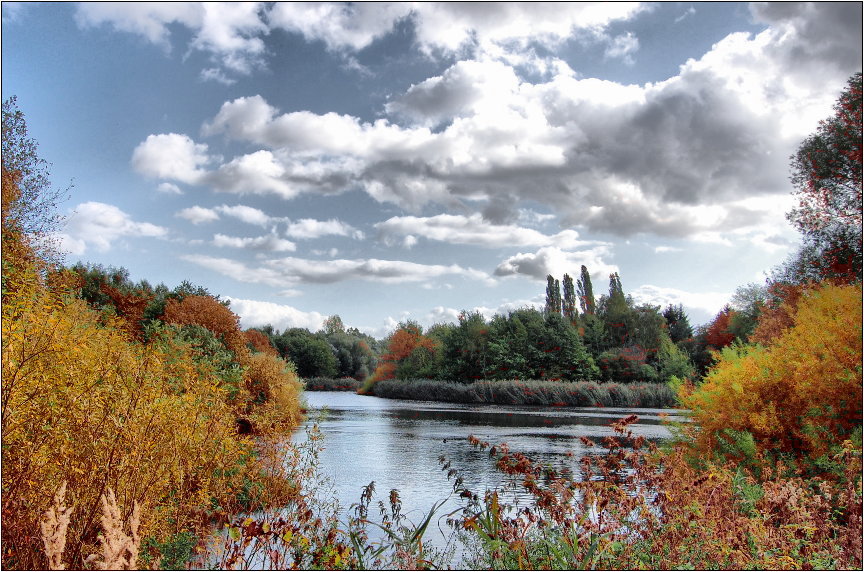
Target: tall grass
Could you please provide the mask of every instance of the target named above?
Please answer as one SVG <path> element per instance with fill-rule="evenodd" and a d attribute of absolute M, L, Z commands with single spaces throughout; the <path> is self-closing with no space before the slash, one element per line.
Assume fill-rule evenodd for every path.
<path fill-rule="evenodd" d="M 372 385 L 372 392 L 378 397 L 398 399 L 509 405 L 538 405 L 542 406 L 660 408 L 673 407 L 676 403 L 674 392 L 665 384 L 631 384 L 584 382 L 569 382 L 542 380 L 517 380 L 495 381 L 485 380 L 467 384 L 455 382 L 424 379 L 410 380 L 382 380 Z"/>
<path fill-rule="evenodd" d="M 350 391 L 355 392 L 361 388 L 364 383 L 351 377 L 339 378 L 314 377 L 314 378 L 303 379 L 304 391 Z"/>

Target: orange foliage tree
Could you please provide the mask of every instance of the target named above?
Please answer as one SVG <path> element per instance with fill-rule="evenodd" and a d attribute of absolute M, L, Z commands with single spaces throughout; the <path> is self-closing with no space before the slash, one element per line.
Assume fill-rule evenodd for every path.
<path fill-rule="evenodd" d="M 218 336 L 228 349 L 232 351 L 240 359 L 248 353 L 245 336 L 242 334 L 239 323 L 239 317 L 226 306 L 211 296 L 189 295 L 180 300 L 171 298 L 166 304 L 162 319 L 167 323 L 181 325 L 199 325 L 206 328 Z"/>
<path fill-rule="evenodd" d="M 393 379 L 400 364 L 406 360 L 415 352 L 427 352 L 434 355 L 437 350 L 436 341 L 422 334 L 422 329 L 418 324 L 410 323 L 402 325 L 387 339 L 387 351 L 380 357 L 378 365 L 372 377 L 374 381 Z"/>
<path fill-rule="evenodd" d="M 243 332 L 244 335 L 249 346 L 256 351 L 274 356 L 278 356 L 279 354 L 277 349 L 272 344 L 268 336 L 258 330 L 248 329 Z"/>
<path fill-rule="evenodd" d="M 735 311 L 728 305 L 721 310 L 708 327 L 705 335 L 707 344 L 716 349 L 720 349 L 729 345 L 735 339 L 735 335 L 730 330 L 730 328 Z"/>
<path fill-rule="evenodd" d="M 862 421 L 862 285 L 846 286 L 826 284 L 805 293 L 793 315 L 793 325 L 781 333 L 769 347 L 754 345 L 726 348 L 721 353 L 720 360 L 697 389 L 683 389 L 680 396 L 684 407 L 689 408 L 699 430 L 696 444 L 703 451 L 719 450 L 732 443 L 738 435 L 749 434 L 757 451 L 779 450 L 799 456 L 824 454 L 831 445 L 847 437 Z"/>

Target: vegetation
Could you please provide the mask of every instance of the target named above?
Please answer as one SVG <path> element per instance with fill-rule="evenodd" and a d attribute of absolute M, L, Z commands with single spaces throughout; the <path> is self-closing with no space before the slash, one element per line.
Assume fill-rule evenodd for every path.
<path fill-rule="evenodd" d="M 802 204 L 788 216 L 803 233 L 803 249 L 772 272 L 765 286 L 746 285 L 710 323 L 693 331 L 682 308 L 638 305 L 625 294 L 618 274 L 610 275 L 608 295 L 595 299 L 589 273 L 583 265 L 579 280 L 548 278 L 546 311 L 523 309 L 487 320 L 479 313 L 463 312 L 458 324 L 401 324 L 382 346 L 331 316 L 322 332 L 258 330 L 243 332 L 228 305 L 202 288 L 184 282 L 175 289 L 130 281 L 126 271 L 83 265 L 62 269 L 45 245 L 43 232 L 56 224 L 55 198 L 13 98 L 3 107 L 2 224 L 2 564 L 7 569 L 177 567 L 190 564 L 219 568 L 434 568 L 449 565 L 449 554 L 424 547 L 423 536 L 434 518 L 446 519 L 462 542 L 473 548 L 467 566 L 480 569 L 687 568 L 782 569 L 862 568 L 861 74 L 855 75 L 829 118 L 793 157 L 793 180 Z M 691 410 L 694 422 L 681 428 L 679 438 L 661 450 L 629 432 L 634 415 L 613 424 L 618 436 L 604 440 L 607 454 L 583 457 L 578 475 L 555 472 L 502 445 L 470 439 L 510 481 L 533 498 L 529 506 L 508 506 L 501 491 L 467 491 L 457 468 L 440 459 L 460 508 L 443 516 L 438 502 L 416 524 L 404 516 L 398 491 L 392 491 L 377 520 L 370 516 L 375 484 L 370 484 L 345 522 L 317 468 L 320 435 L 314 426 L 302 446 L 283 438 L 301 421 L 300 375 L 347 376 L 377 395 L 468 402 L 552 405 L 667 406 L 674 398 Z"/>
<path fill-rule="evenodd" d="M 558 407 L 638 407 L 656 408 L 673 407 L 676 403 L 675 393 L 668 385 L 643 383 L 631 384 L 584 382 L 568 382 L 545 380 L 522 381 L 518 380 L 482 380 L 470 384 L 424 379 L 411 380 L 383 380 L 373 385 L 374 395 L 386 398 L 484 404 L 553 406 Z"/>

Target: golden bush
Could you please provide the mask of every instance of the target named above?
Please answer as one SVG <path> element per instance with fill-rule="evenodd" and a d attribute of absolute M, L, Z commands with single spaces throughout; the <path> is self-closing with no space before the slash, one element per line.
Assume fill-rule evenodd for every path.
<path fill-rule="evenodd" d="M 62 481 L 68 481 L 67 499 L 77 507 L 67 534 L 66 561 L 72 567 L 83 567 L 83 557 L 94 551 L 98 528 L 100 497 L 111 488 L 122 506 L 131 507 L 135 501 L 142 507 L 141 535 L 160 539 L 201 526 L 214 507 L 229 507 L 244 476 L 242 469 L 254 471 L 248 460 L 253 443 L 237 435 L 234 416 L 218 379 L 206 364 L 192 360 L 188 346 L 161 337 L 146 345 L 127 339 L 118 320 L 95 314 L 83 301 L 49 292 L 33 277 L 19 282 L 18 290 L 8 293 L 2 309 L 2 464 L 3 567 L 39 569 L 46 565 L 38 536 L 39 520 Z"/>
<path fill-rule="evenodd" d="M 769 347 L 754 345 L 724 348 L 719 361 L 698 388 L 682 391 L 682 404 L 691 410 L 694 420 L 700 428 L 697 444 L 704 451 L 715 450 L 730 430 L 752 435 L 754 446 L 763 450 L 774 449 L 798 455 L 820 455 L 847 437 L 862 420 L 862 290 L 860 285 L 844 286 L 826 284 L 805 294 L 798 304 L 793 316 L 794 324 L 777 336 Z"/>

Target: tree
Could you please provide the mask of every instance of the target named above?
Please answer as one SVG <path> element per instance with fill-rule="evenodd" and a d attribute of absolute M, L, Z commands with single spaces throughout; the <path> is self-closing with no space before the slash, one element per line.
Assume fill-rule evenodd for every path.
<path fill-rule="evenodd" d="M 62 257 L 53 238 L 62 228 L 65 218 L 56 211 L 60 203 L 66 200 L 69 188 L 64 190 L 52 188 L 50 181 L 49 164 L 38 155 L 38 143 L 29 136 L 24 114 L 17 108 L 17 98 L 13 96 L 2 103 L 2 163 L 4 171 L 3 188 L 7 186 L 6 173 L 15 180 L 18 192 L 14 198 L 4 195 L 4 213 L 8 212 L 8 218 L 15 220 L 22 233 L 29 238 L 32 246 L 39 257 L 52 263 L 59 263 Z"/>
<path fill-rule="evenodd" d="M 409 320 L 399 324 L 396 329 L 388 338 L 386 342 L 386 352 L 381 355 L 376 369 L 372 377 L 373 381 L 378 381 L 397 378 L 397 374 L 415 376 L 418 370 L 412 369 L 412 365 L 419 369 L 429 364 L 430 360 L 433 359 L 438 350 L 434 340 L 423 335 L 422 327 L 416 322 Z"/>
<path fill-rule="evenodd" d="M 705 333 L 705 342 L 714 349 L 720 349 L 729 345 L 734 341 L 735 335 L 730 329 L 735 311 L 727 304 L 715 317 L 708 326 Z"/>
<path fill-rule="evenodd" d="M 323 328 L 324 332 L 328 335 L 345 332 L 345 327 L 340 316 L 334 315 L 329 317 L 324 321 Z"/>
<path fill-rule="evenodd" d="M 579 297 L 580 305 L 583 314 L 593 315 L 596 311 L 596 305 L 590 275 L 585 265 L 581 265 L 581 271 L 580 278 L 577 282 L 577 292 Z"/>
<path fill-rule="evenodd" d="M 273 340 L 282 357 L 294 363 L 298 374 L 302 378 L 326 377 L 331 378 L 337 375 L 337 362 L 330 345 L 323 337 L 312 333 L 303 328 L 292 328 L 287 330 Z"/>
<path fill-rule="evenodd" d="M 461 311 L 456 327 L 449 331 L 444 341 L 442 352 L 441 376 L 449 380 L 464 382 L 470 382 L 485 378 L 490 364 L 489 345 L 490 334 L 489 327 L 483 315 L 478 311 Z"/>
<path fill-rule="evenodd" d="M 667 323 L 667 330 L 670 340 L 676 344 L 686 343 L 692 340 L 693 336 L 693 329 L 689 322 L 688 316 L 683 309 L 683 305 L 680 304 L 676 306 L 671 304 L 663 311 L 663 316 Z"/>
<path fill-rule="evenodd" d="M 862 75 L 860 71 L 849 79 L 847 86 L 834 106 L 834 115 L 820 122 L 816 132 L 807 138 L 791 158 L 791 180 L 796 189 L 794 193 L 800 201 L 798 207 L 787 213 L 787 217 L 805 236 L 805 242 L 814 245 L 821 255 L 813 259 L 823 277 L 857 277 L 860 281 L 862 274 Z"/>
<path fill-rule="evenodd" d="M 578 317 L 576 306 L 576 295 L 572 278 L 570 275 L 565 273 L 563 279 L 563 295 L 562 312 L 564 316 L 571 325 L 575 325 Z"/>
<path fill-rule="evenodd" d="M 546 303 L 545 309 L 547 314 L 554 314 L 561 315 L 562 303 L 560 287 L 560 282 L 551 275 L 547 275 Z"/>

